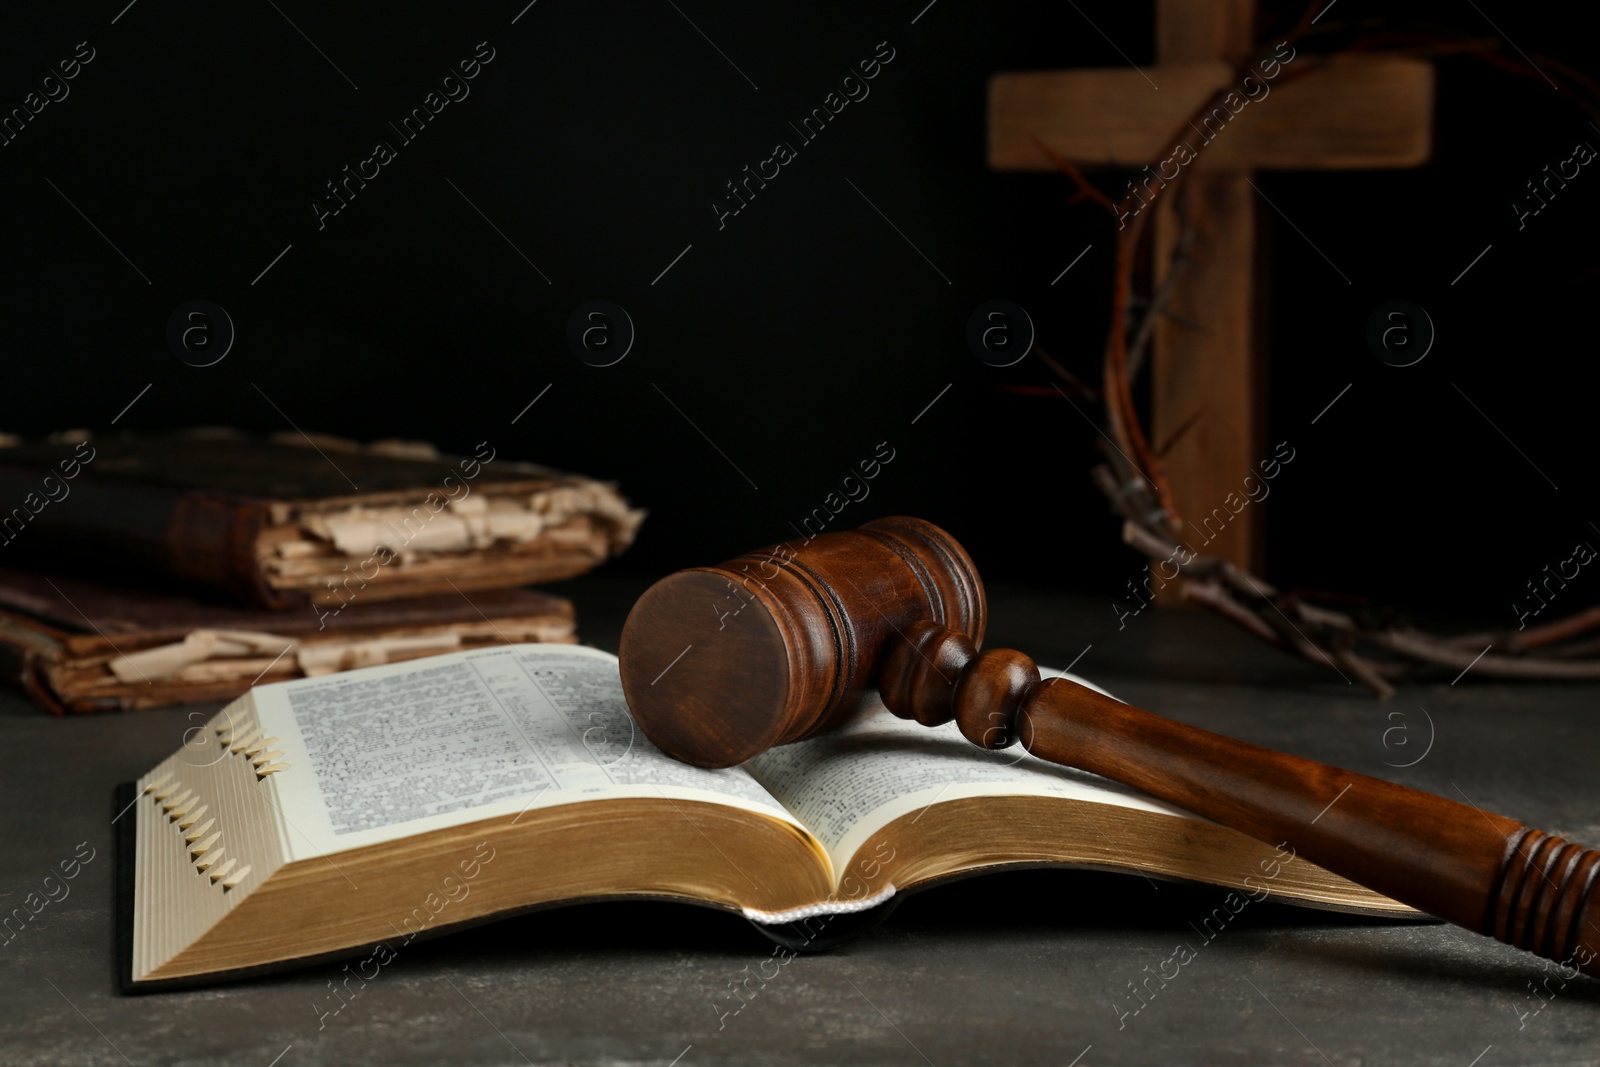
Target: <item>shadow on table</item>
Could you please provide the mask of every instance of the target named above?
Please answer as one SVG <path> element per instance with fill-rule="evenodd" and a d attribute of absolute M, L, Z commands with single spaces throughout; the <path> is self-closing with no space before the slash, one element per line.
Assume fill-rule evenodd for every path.
<path fill-rule="evenodd" d="M 1204 942 L 1193 924 L 1220 906 L 1227 893 L 1210 887 L 1147 881 L 1136 876 L 1087 871 L 1033 870 L 1004 872 L 945 885 L 908 897 L 884 924 L 826 956 L 899 958 L 906 953 L 947 954 L 987 941 L 1001 955 L 1023 951 L 1044 965 L 1090 972 L 1108 960 L 1142 958 L 1186 940 L 1221 965 L 1260 976 L 1263 967 L 1314 971 L 1320 978 L 1359 982 L 1393 980 L 1458 996 L 1465 988 L 1500 994 L 1538 980 L 1555 965 L 1438 922 L 1376 918 L 1263 902 L 1242 909 L 1212 943 Z M 710 909 L 657 902 L 615 902 L 564 907 L 502 920 L 405 946 L 399 954 L 410 974 L 547 970 L 573 964 L 647 966 L 666 960 L 748 962 L 770 954 L 774 945 L 741 917 Z M 334 963 L 254 980 L 259 985 L 295 984 L 339 969 Z M 1600 1004 L 1600 984 L 1579 978 L 1566 983 L 1562 995 L 1577 1003 Z"/>

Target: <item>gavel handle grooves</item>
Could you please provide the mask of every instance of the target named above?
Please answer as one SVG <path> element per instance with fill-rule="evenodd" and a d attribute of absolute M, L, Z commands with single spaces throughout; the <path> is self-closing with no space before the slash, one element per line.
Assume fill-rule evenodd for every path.
<path fill-rule="evenodd" d="M 1287 843 L 1299 855 L 1338 875 L 1446 920 L 1600 977 L 1600 853 L 1467 804 L 1219 735 L 1137 709 L 1064 678 L 1042 679 L 1028 656 L 1009 649 L 976 650 L 971 639 L 930 620 L 916 623 L 886 652 L 878 673 L 883 702 L 894 713 L 931 726 L 954 720 L 968 741 L 995 749 L 1019 739 L 1034 756 L 1116 780 L 1270 844 Z"/>
<path fill-rule="evenodd" d="M 1029 752 L 1046 760 L 1084 769 L 1133 787 L 1269 843 L 1287 842 L 1299 855 L 1350 880 L 1459 925 L 1600 977 L 1600 894 L 1596 890 L 1600 853 L 1463 803 L 1215 734 L 1137 709 L 1059 677 L 1034 685 L 1020 703 L 1015 732 Z"/>

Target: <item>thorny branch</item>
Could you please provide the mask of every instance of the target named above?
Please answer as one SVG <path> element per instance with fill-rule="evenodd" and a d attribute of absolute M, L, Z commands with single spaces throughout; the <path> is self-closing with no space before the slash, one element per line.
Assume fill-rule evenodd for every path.
<path fill-rule="evenodd" d="M 1393 681 L 1421 664 L 1498 677 L 1530 679 L 1600 679 L 1600 636 L 1587 636 L 1600 629 L 1600 605 L 1541 626 L 1516 631 L 1446 636 L 1314 605 L 1303 595 L 1278 590 L 1267 581 L 1219 557 L 1195 553 L 1179 540 L 1184 523 L 1175 506 L 1161 458 L 1171 441 L 1152 449 L 1135 403 L 1132 384 L 1143 365 L 1158 319 L 1175 316 L 1167 306 L 1176 282 L 1189 262 L 1196 237 L 1185 212 L 1184 182 L 1192 166 L 1154 191 L 1151 203 L 1136 202 L 1133 188 L 1115 203 L 1066 160 L 1039 141 L 1039 146 L 1076 187 L 1070 202 L 1092 201 L 1124 224 L 1117 234 L 1110 324 L 1103 357 L 1105 420 L 1110 447 L 1101 446 L 1106 462 L 1093 468 L 1091 477 L 1123 520 L 1123 540 L 1147 557 L 1152 576 L 1161 583 L 1178 582 L 1184 597 L 1213 611 L 1267 643 L 1362 684 L 1382 699 L 1394 694 Z M 1568 65 L 1542 55 L 1535 61 L 1507 54 L 1497 39 L 1468 39 L 1431 32 L 1397 32 L 1380 25 L 1344 49 L 1344 54 L 1375 52 L 1418 56 L 1469 55 L 1521 77 L 1543 77 L 1541 71 L 1555 71 L 1565 91 L 1591 114 L 1600 115 L 1600 85 Z M 1141 251 L 1151 260 L 1155 255 L 1146 225 L 1160 197 L 1172 197 L 1180 233 L 1160 281 L 1135 313 L 1135 279 Z M 1311 27 L 1310 19 L 1325 3 L 1315 0 L 1281 40 L 1296 42 L 1313 33 L 1338 32 L 1339 26 Z M 1327 59 L 1307 56 L 1287 77 L 1311 76 Z M 1224 87 L 1189 117 L 1196 120 L 1222 104 Z M 1267 54 L 1263 47 L 1238 64 L 1240 78 Z M 1160 158 L 1167 158 L 1188 133 L 1185 122 Z"/>

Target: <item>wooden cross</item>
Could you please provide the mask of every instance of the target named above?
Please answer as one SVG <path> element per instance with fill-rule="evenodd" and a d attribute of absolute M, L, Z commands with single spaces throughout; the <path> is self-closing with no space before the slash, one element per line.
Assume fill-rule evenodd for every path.
<path fill-rule="evenodd" d="M 1186 270 L 1174 283 L 1168 306 L 1174 317 L 1160 321 L 1154 334 L 1151 441 L 1163 443 L 1190 419 L 1200 416 L 1164 459 L 1177 507 L 1190 524 L 1184 535 L 1193 548 L 1259 571 L 1264 553 L 1260 507 L 1247 507 L 1203 548 L 1198 524 L 1233 495 L 1267 452 L 1262 356 L 1257 329 L 1256 215 L 1261 197 L 1248 179 L 1252 169 L 1354 169 L 1419 166 L 1430 157 L 1434 68 L 1426 62 L 1402 58 L 1348 57 L 1301 79 L 1280 78 L 1218 128 L 1196 131 L 1196 172 L 1187 179 L 1195 241 Z M 1134 68 L 998 74 L 989 84 L 988 160 L 996 170 L 1049 170 L 1055 167 L 1038 142 L 1074 163 L 1141 167 L 1167 154 L 1168 140 L 1213 93 L 1239 79 L 1233 69 L 1254 43 L 1255 0 L 1156 0 L 1157 66 L 1145 72 Z M 1180 231 L 1170 196 L 1157 201 L 1154 233 L 1156 262 L 1167 266 Z"/>

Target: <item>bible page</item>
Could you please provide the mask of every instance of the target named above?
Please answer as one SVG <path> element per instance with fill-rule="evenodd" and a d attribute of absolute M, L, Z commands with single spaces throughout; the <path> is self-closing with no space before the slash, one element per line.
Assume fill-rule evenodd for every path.
<path fill-rule="evenodd" d="M 1020 795 L 1052 796 L 1137 809 L 1193 819 L 1199 817 L 1102 777 L 1038 759 L 1016 744 L 1001 750 L 985 750 L 964 739 L 954 722 L 931 728 L 892 715 L 873 691 L 863 698 L 862 718 L 836 733 L 772 749 L 743 765 L 824 844 L 836 871 L 848 871 L 852 856 L 871 835 L 897 819 L 945 801 L 971 797 Z M 1041 677 L 1062 677 L 1111 696 L 1094 684 L 1064 672 L 1040 668 Z"/>
<path fill-rule="evenodd" d="M 596 799 L 645 798 L 665 802 L 700 801 L 749 810 L 805 829 L 741 768 L 707 770 L 666 758 L 634 725 L 625 701 L 615 656 L 582 646 L 532 644 L 471 651 L 262 686 L 252 691 L 257 718 L 288 767 L 264 780 L 274 793 L 287 855 L 297 860 L 389 841 L 453 825 L 503 816 L 511 824 L 529 810 Z"/>

